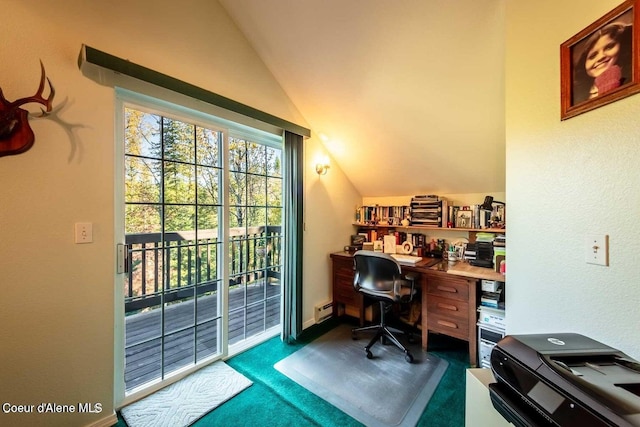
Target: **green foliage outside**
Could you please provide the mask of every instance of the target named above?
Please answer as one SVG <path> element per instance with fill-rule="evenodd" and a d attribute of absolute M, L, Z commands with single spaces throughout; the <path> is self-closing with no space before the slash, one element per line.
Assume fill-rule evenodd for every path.
<path fill-rule="evenodd" d="M 234 244 L 230 245 L 231 273 L 236 276 L 265 264 L 259 259 L 272 244 L 264 235 L 253 235 L 246 231 L 251 228 L 282 224 L 282 187 L 281 150 L 239 137 L 229 137 L 227 154 L 223 152 L 224 133 L 157 114 L 125 108 L 125 233 L 130 234 L 158 233 L 157 246 L 163 247 L 161 233 L 165 233 L 165 246 L 184 246 L 179 250 L 170 249 L 166 275 L 162 273 L 162 260 L 157 250 L 146 250 L 140 246 L 140 251 L 132 255 L 134 271 L 132 278 L 133 296 L 140 295 L 145 281 L 145 293 L 152 293 L 157 282 L 160 288 L 183 286 L 217 278 L 217 251 L 221 250 L 217 229 L 221 224 L 225 188 L 228 192 L 229 226 L 234 232 Z M 178 241 L 166 242 L 170 232 L 178 232 L 186 237 Z M 224 184 L 224 167 L 228 168 L 228 182 Z M 142 262 L 146 265 L 144 277 L 140 274 Z M 161 280 L 169 280 L 169 286 L 164 285 Z"/>

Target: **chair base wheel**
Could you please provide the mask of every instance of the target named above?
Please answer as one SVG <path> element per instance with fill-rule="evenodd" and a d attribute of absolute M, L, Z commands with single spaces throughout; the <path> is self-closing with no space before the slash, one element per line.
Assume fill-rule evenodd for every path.
<path fill-rule="evenodd" d="M 410 352 L 406 352 L 405 356 L 405 360 L 409 363 L 413 363 L 414 359 L 411 353 Z"/>
<path fill-rule="evenodd" d="M 373 357 L 373 355 L 371 351 L 367 350 L 366 351 L 366 356 L 368 359 L 372 359 Z"/>

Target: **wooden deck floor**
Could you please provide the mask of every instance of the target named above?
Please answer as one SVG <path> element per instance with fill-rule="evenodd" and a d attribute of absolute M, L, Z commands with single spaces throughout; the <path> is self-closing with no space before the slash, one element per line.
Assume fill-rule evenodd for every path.
<path fill-rule="evenodd" d="M 128 316 L 125 321 L 125 386 L 127 391 L 160 377 L 163 364 L 165 373 L 184 367 L 218 353 L 218 332 L 221 322 L 217 312 L 217 294 L 198 297 L 197 303 L 192 299 L 172 304 L 164 308 L 164 343 L 161 338 L 163 329 L 161 309 L 157 309 Z M 229 343 L 233 344 L 260 333 L 280 323 L 280 286 L 262 283 L 246 285 L 243 285 L 229 291 Z M 164 361 L 162 359 L 162 349 L 164 345 Z"/>

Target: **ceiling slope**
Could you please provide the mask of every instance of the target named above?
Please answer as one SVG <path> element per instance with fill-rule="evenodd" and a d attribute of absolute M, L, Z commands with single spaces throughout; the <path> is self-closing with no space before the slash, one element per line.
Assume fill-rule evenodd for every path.
<path fill-rule="evenodd" d="M 405 0 L 395 2 L 384 0 L 219 0 L 312 128 L 312 132 L 325 135 L 330 139 L 324 143 L 331 155 L 363 196 L 408 195 L 422 193 L 448 194 L 490 192 L 503 192 L 505 187 L 504 72 L 504 0 Z"/>

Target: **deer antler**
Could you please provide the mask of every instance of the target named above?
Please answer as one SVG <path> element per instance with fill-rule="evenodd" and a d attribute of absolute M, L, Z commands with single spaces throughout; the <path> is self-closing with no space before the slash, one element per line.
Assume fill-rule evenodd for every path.
<path fill-rule="evenodd" d="M 42 117 L 52 110 L 52 101 L 55 95 L 55 90 L 50 80 L 46 75 L 45 69 L 42 61 L 40 61 L 41 69 L 41 77 L 39 87 L 35 95 L 30 97 L 20 98 L 11 103 L 11 107 L 18 107 L 27 103 L 35 102 L 43 105 L 47 108 L 42 110 Z M 42 95 L 44 91 L 45 83 L 45 78 L 49 85 L 50 91 L 49 96 L 45 99 Z"/>
<path fill-rule="evenodd" d="M 18 99 L 13 102 L 8 102 L 0 89 L 0 157 L 10 155 L 20 154 L 30 149 L 34 142 L 35 137 L 33 132 L 29 125 L 28 120 L 29 112 L 19 106 L 29 103 L 37 103 L 42 105 L 46 108 L 41 108 L 43 117 L 52 111 L 52 101 L 55 95 L 55 90 L 49 78 L 46 77 L 44 66 L 40 60 L 41 68 L 41 77 L 39 86 L 36 94 L 30 97 L 22 98 Z M 45 78 L 49 85 L 50 93 L 46 99 L 42 96 L 45 89 Z"/>

